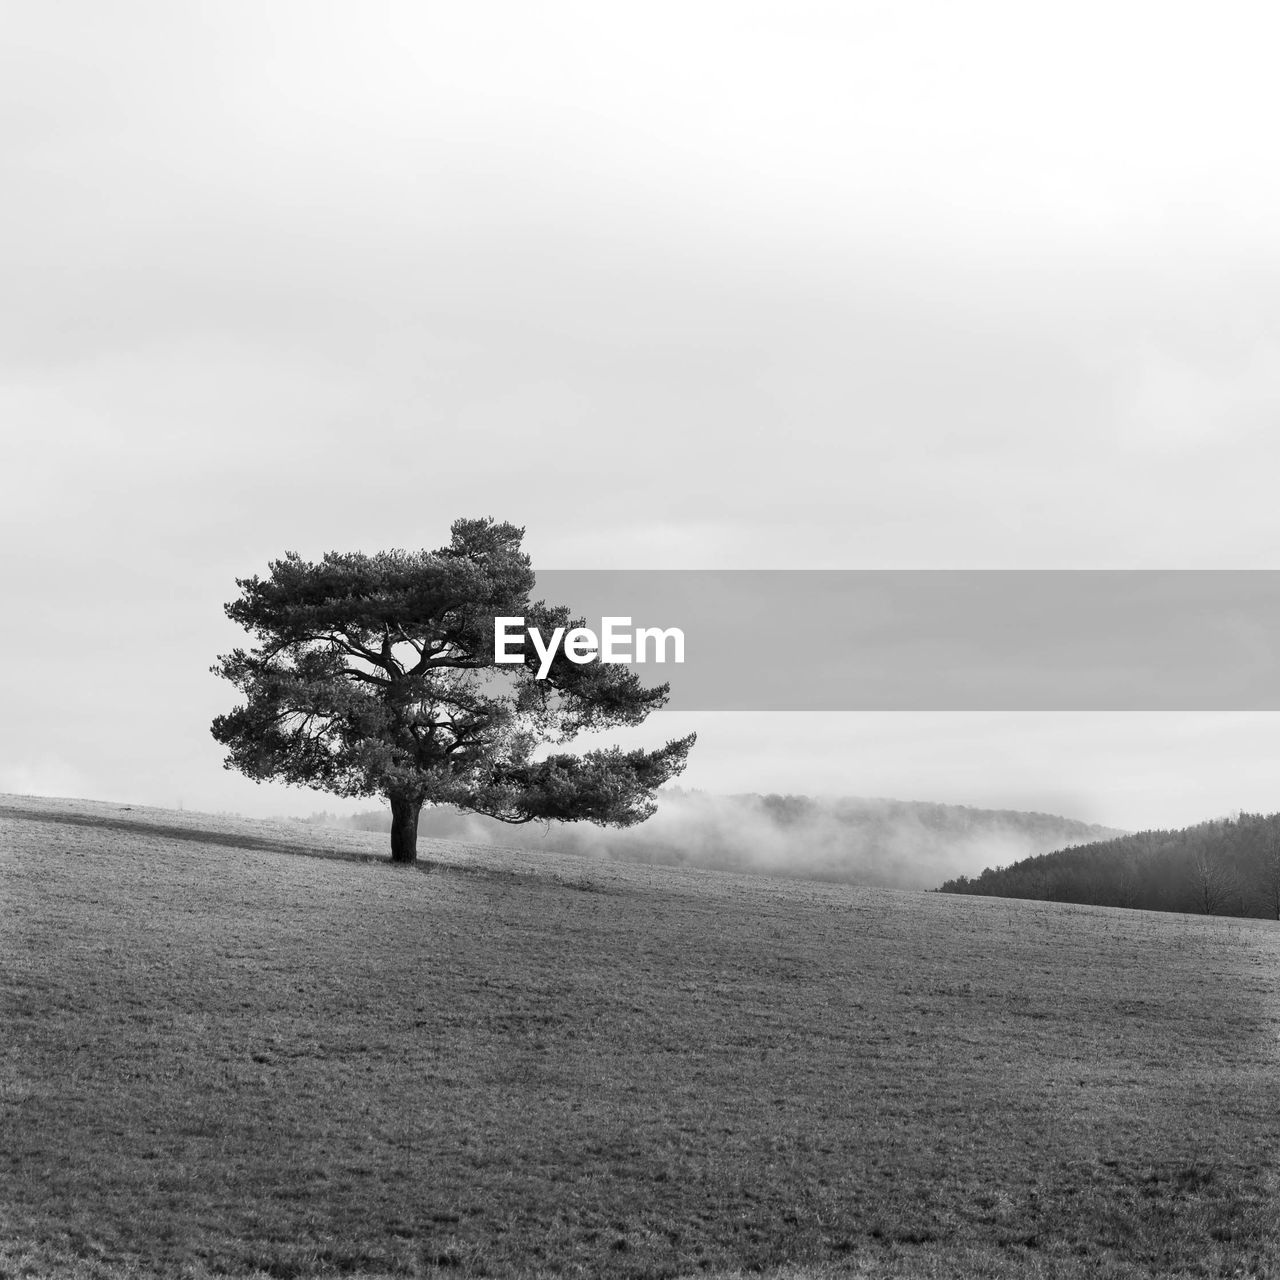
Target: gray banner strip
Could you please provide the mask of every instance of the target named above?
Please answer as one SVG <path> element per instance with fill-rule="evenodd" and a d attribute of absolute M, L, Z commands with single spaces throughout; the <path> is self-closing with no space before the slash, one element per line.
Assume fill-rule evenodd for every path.
<path fill-rule="evenodd" d="M 1032 711 L 1167 710 L 1280 710 L 1280 571 L 542 571 L 535 595 L 570 609 L 598 633 L 604 617 L 630 618 L 634 627 L 679 628 L 685 635 L 683 664 L 646 662 L 633 668 L 645 684 L 671 682 L 670 709 L 685 711 L 1025 710 Z"/>

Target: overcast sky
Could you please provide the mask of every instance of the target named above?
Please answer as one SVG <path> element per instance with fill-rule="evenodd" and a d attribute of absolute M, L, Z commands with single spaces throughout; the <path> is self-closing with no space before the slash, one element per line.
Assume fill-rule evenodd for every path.
<path fill-rule="evenodd" d="M 534 564 L 549 568 L 1280 568 L 1280 168 L 1274 162 L 1279 24 L 1271 5 L 1136 3 L 598 3 L 24 2 L 0 8 L 0 362 L 2 574 L 0 788 L 267 815 L 337 806 L 322 795 L 256 786 L 224 771 L 207 723 L 235 699 L 207 667 L 240 638 L 220 612 L 235 582 L 284 552 L 441 546 L 455 516 L 491 514 L 526 526 Z M 685 784 L 716 790 L 822 791 L 1040 808 L 1135 828 L 1280 806 L 1280 718 L 1263 715 L 913 715 L 705 716 Z M 639 735 L 655 742 L 687 726 L 667 715 Z"/>

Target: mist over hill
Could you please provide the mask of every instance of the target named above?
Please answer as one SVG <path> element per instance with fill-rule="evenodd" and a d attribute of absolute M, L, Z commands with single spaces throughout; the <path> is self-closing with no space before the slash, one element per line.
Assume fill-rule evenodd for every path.
<path fill-rule="evenodd" d="M 561 823 L 513 826 L 446 807 L 423 810 L 420 836 L 581 854 L 626 862 L 747 872 L 905 889 L 933 888 L 946 878 L 976 873 L 980 868 L 1118 834 L 1112 829 L 1048 814 L 899 800 L 855 798 L 826 799 L 797 795 L 716 795 L 673 788 L 660 792 L 658 812 L 639 827 L 620 829 Z M 378 810 L 343 818 L 319 812 L 311 821 L 389 832 L 390 812 Z"/>
<path fill-rule="evenodd" d="M 1025 858 L 1008 865 L 991 866 L 975 877 L 959 876 L 943 884 L 941 891 L 1226 916 L 1257 916 L 1280 920 L 1280 816 L 1241 813 L 1235 818 L 1216 819 L 1178 830 L 1151 830 Z"/>

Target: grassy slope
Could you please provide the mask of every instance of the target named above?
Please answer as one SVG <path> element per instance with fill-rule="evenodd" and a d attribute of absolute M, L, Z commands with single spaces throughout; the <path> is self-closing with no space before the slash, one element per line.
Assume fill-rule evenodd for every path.
<path fill-rule="evenodd" d="M 691 1275 L 782 1267 L 782 1275 L 1077 1276 L 1280 1275 L 1275 1205 L 1280 1188 L 1280 931 L 1262 921 L 1221 920 L 746 878 L 430 843 L 431 873 L 386 866 L 382 837 L 71 802 L 0 797 L 0 1276 L 537 1274 Z"/>

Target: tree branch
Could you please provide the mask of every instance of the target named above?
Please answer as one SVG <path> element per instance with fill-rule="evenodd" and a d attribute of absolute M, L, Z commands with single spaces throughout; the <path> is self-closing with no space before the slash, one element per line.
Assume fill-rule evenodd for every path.
<path fill-rule="evenodd" d="M 421 660 L 425 650 L 425 644 L 420 644 L 407 634 L 401 624 L 397 623 L 397 628 L 402 640 L 410 645 Z"/>
<path fill-rule="evenodd" d="M 343 675 L 369 683 L 381 688 L 386 688 L 390 686 L 390 681 L 355 668 L 344 668 Z"/>
<path fill-rule="evenodd" d="M 331 633 L 323 633 L 315 635 L 306 635 L 304 639 L 317 642 L 328 643 L 349 654 L 354 657 L 362 658 L 376 666 L 384 666 L 378 654 L 351 640 L 345 633 L 341 636 Z"/>

